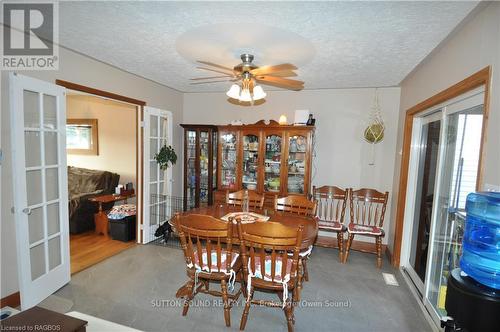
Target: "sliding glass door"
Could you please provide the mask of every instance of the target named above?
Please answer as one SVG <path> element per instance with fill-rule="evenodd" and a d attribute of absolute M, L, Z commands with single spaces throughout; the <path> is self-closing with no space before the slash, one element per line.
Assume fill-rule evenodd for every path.
<path fill-rule="evenodd" d="M 426 272 L 431 222 L 431 216 L 433 205 L 433 200 L 439 152 L 439 142 L 440 138 L 442 110 L 438 110 L 433 113 L 426 116 L 420 119 L 416 123 L 420 136 L 415 145 L 417 169 L 416 170 L 417 178 L 413 221 L 410 242 L 411 240 L 409 261 L 407 267 L 409 273 L 419 292 L 423 293 Z"/>
<path fill-rule="evenodd" d="M 408 243 L 403 261 L 405 270 L 419 292 L 424 304 L 437 323 L 446 313 L 444 306 L 447 286 L 447 278 L 452 269 L 458 267 L 465 216 L 465 201 L 468 193 L 476 191 L 482 132 L 484 94 L 481 88 L 438 106 L 421 116 L 414 119 L 408 186 L 407 209 L 405 213 L 405 238 Z"/>
<path fill-rule="evenodd" d="M 458 266 L 461 248 L 465 217 L 465 203 L 467 194 L 476 190 L 483 116 L 483 97 L 481 93 L 480 98 L 473 98 L 450 105 L 446 109 L 446 129 L 443 134 L 443 143 L 441 147 L 441 164 L 436 191 L 437 196 L 435 209 L 432 211 L 435 215 L 431 232 L 431 255 L 429 259 L 429 271 L 426 286 L 426 296 L 428 303 L 439 317 L 447 314 L 444 307 L 449 272 Z"/>

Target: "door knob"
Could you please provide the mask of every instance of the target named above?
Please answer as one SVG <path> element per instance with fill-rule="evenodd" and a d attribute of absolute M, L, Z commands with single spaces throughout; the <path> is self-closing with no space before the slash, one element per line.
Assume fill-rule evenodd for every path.
<path fill-rule="evenodd" d="M 31 208 L 27 208 L 29 207 L 25 208 L 21 211 L 24 213 L 28 215 L 31 215 L 32 211 Z"/>

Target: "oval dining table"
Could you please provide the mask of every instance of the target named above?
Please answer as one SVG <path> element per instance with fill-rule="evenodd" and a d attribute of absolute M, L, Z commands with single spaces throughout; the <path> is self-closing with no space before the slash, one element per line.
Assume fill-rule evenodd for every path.
<path fill-rule="evenodd" d="M 265 222 L 278 222 L 287 226 L 297 228 L 301 225 L 303 225 L 303 229 L 301 250 L 305 250 L 315 243 L 318 232 L 318 220 L 314 217 L 303 216 L 264 208 L 262 209 L 250 209 L 250 212 L 256 213 L 265 216 L 269 216 L 269 219 Z M 243 212 L 240 206 L 230 206 L 223 204 L 215 204 L 210 206 L 195 208 L 178 214 L 183 215 L 190 215 L 194 214 L 207 215 L 219 219 L 233 212 Z M 236 223 L 233 226 L 233 243 L 239 244 L 239 239 Z M 299 275 L 298 282 L 299 294 L 302 287 L 302 264 L 299 264 Z M 169 222 L 176 234 L 175 217 Z M 184 293 L 185 284 L 177 292 L 178 297 Z M 263 221 L 255 221 L 259 223 Z"/>

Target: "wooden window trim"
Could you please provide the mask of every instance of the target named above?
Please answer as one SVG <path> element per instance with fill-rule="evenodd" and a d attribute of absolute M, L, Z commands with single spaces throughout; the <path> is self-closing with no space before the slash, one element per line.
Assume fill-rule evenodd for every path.
<path fill-rule="evenodd" d="M 409 165 L 413 120 L 415 116 L 434 106 L 461 95 L 478 87 L 484 85 L 485 89 L 484 94 L 484 103 L 482 133 L 476 186 L 476 190 L 480 190 L 483 184 L 484 165 L 485 153 L 484 146 L 485 148 L 487 137 L 487 127 L 489 115 L 489 106 L 491 74 L 491 66 L 488 66 L 463 80 L 416 105 L 407 110 L 405 116 L 403 143 L 398 194 L 394 242 L 393 247 L 392 265 L 396 267 L 400 266 L 403 232 Z"/>

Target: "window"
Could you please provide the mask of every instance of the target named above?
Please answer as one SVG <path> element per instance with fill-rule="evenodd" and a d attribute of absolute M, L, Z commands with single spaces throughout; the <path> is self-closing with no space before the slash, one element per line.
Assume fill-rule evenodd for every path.
<path fill-rule="evenodd" d="M 98 119 L 67 119 L 66 132 L 67 150 L 68 154 L 79 154 L 98 155 Z"/>

